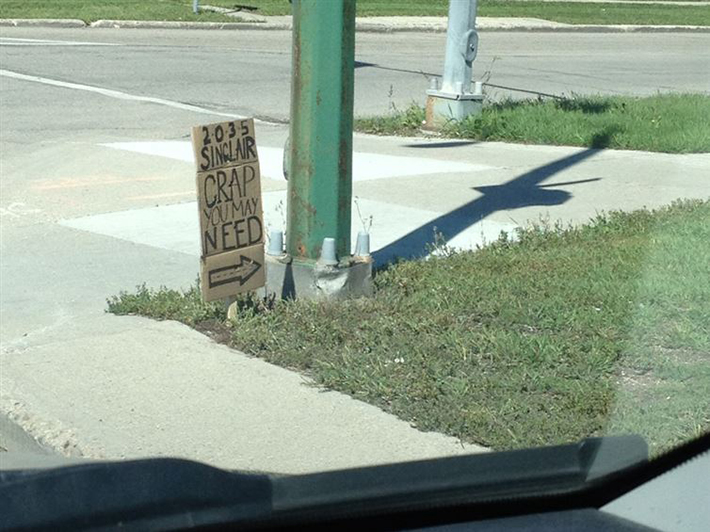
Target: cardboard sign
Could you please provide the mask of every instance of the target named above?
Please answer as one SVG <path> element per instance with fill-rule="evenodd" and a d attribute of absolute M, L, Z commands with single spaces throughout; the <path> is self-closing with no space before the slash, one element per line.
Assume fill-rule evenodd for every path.
<path fill-rule="evenodd" d="M 263 243 L 255 246 L 201 258 L 201 288 L 204 299 L 208 301 L 227 298 L 236 294 L 257 289 L 265 284 L 264 255 Z"/>
<path fill-rule="evenodd" d="M 208 172 L 197 172 L 198 202 L 203 257 L 251 246 L 263 242 L 263 219 L 259 169 L 258 162 L 216 169 Z"/>
<path fill-rule="evenodd" d="M 198 173 L 222 167 L 239 165 L 249 162 L 256 162 L 258 159 L 254 134 L 254 124 L 252 119 L 241 120 L 194 127 L 192 133 L 193 146 Z"/>
<path fill-rule="evenodd" d="M 204 301 L 210 301 L 225 298 L 261 287 L 265 284 L 264 265 L 264 228 L 259 166 L 255 140 L 253 120 L 247 119 L 195 127 L 192 132 L 193 145 L 197 169 L 197 191 L 202 253 L 201 268 L 201 285 Z"/>

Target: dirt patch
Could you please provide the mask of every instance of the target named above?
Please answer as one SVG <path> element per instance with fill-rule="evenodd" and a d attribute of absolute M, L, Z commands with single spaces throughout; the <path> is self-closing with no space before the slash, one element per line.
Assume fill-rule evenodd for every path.
<path fill-rule="evenodd" d="M 204 334 L 216 342 L 225 345 L 231 346 L 231 337 L 232 333 L 231 329 L 222 322 L 217 320 L 207 320 L 202 322 L 195 324 L 194 328 L 198 331 Z"/>
<path fill-rule="evenodd" d="M 628 390 L 641 392 L 661 384 L 662 380 L 654 376 L 652 370 L 640 371 L 636 369 L 628 368 L 622 368 L 620 371 L 616 382 L 619 387 L 623 387 Z"/>
<path fill-rule="evenodd" d="M 678 364 L 688 365 L 689 364 L 710 364 L 710 352 L 707 352 L 690 349 L 675 349 L 659 347 L 657 350 L 671 362 Z"/>

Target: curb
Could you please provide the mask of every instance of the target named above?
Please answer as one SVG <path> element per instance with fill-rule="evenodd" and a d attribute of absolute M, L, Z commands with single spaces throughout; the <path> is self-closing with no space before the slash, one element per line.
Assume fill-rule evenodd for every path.
<path fill-rule="evenodd" d="M 0 27 L 44 27 L 67 28 L 83 28 L 88 25 L 83 21 L 78 19 L 0 19 Z"/>
<path fill-rule="evenodd" d="M 681 26 L 659 25 L 553 25 L 547 26 L 537 25 L 521 26 L 480 26 L 475 29 L 480 33 L 497 32 L 526 32 L 549 33 L 674 33 L 710 33 L 710 26 Z M 387 26 L 369 23 L 356 23 L 356 31 L 367 33 L 402 33 L 407 32 L 430 33 L 446 33 L 446 27 L 428 26 Z M 287 25 L 287 29 L 291 29 L 291 25 Z"/>
<path fill-rule="evenodd" d="M 256 29 L 261 30 L 290 30 L 292 25 L 280 24 L 259 23 L 245 22 L 190 22 L 168 21 L 143 21 L 121 20 L 98 20 L 88 25 L 91 28 L 112 28 L 135 29 L 162 29 L 203 30 L 252 30 Z"/>
<path fill-rule="evenodd" d="M 67 28 L 162 29 L 203 30 L 292 30 L 292 23 L 260 22 L 195 22 L 116 20 L 98 20 L 90 24 L 76 19 L 0 19 L 0 27 L 44 27 Z M 479 32 L 526 32 L 599 33 L 710 33 L 710 26 L 627 25 L 554 25 L 549 26 L 539 25 L 502 26 L 478 27 Z M 386 25 L 367 22 L 356 22 L 356 31 L 368 33 L 402 33 L 406 32 L 427 33 L 446 33 L 446 25 L 420 25 L 404 26 Z"/>
<path fill-rule="evenodd" d="M 525 32 L 534 32 L 573 33 L 710 33 L 710 26 L 681 26 L 659 25 L 570 25 L 566 26 L 544 27 L 537 26 L 510 28 L 483 28 L 479 30 L 482 32 L 514 32 L 518 31 Z"/>

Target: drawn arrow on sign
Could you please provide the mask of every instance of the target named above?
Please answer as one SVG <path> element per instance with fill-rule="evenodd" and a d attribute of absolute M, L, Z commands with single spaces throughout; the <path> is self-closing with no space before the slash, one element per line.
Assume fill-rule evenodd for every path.
<path fill-rule="evenodd" d="M 208 275 L 208 282 L 210 288 L 232 283 L 237 281 L 242 286 L 260 269 L 262 265 L 254 260 L 244 256 L 240 255 L 238 264 L 236 264 L 211 270 Z"/>

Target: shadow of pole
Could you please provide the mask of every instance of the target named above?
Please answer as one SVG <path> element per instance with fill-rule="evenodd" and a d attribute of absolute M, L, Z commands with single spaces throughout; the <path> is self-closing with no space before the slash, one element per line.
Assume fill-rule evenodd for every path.
<path fill-rule="evenodd" d="M 440 234 L 448 241 L 475 223 L 498 211 L 531 206 L 550 206 L 564 203 L 573 196 L 568 192 L 559 190 L 550 190 L 540 185 L 543 181 L 559 172 L 583 161 L 598 153 L 598 149 L 590 148 L 532 170 L 502 185 L 473 187 L 483 195 L 448 213 L 442 215 L 421 226 L 372 254 L 377 269 L 385 267 L 396 259 L 411 259 L 425 256 L 427 245 L 434 243 L 435 233 Z"/>

